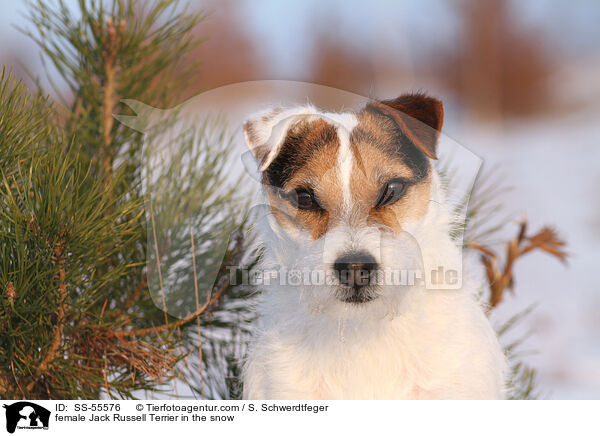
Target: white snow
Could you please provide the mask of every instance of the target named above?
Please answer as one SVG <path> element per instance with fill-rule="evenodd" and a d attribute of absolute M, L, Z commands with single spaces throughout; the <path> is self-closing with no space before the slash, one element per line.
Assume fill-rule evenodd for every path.
<path fill-rule="evenodd" d="M 567 267 L 545 253 L 536 252 L 518 261 L 515 269 L 516 287 L 514 296 L 509 294 L 498 309 L 496 317 L 505 319 L 534 303 L 538 304 L 521 328 L 521 332 L 531 329 L 532 333 L 525 347 L 538 353 L 525 359 L 539 370 L 539 387 L 545 398 L 576 399 L 600 398 L 600 123 L 600 99 L 592 99 L 588 96 L 586 105 L 581 105 L 582 109 L 540 120 L 506 124 L 495 128 L 479 125 L 464 126 L 456 135 L 462 143 L 484 159 L 484 168 L 498 164 L 506 184 L 515 188 L 502 196 L 502 203 L 519 218 L 521 210 L 527 213 L 531 232 L 546 224 L 555 226 L 568 243 L 567 249 L 570 254 Z M 508 225 L 505 237 L 515 236 L 517 227 Z M 569 81 L 581 89 L 582 81 Z"/>

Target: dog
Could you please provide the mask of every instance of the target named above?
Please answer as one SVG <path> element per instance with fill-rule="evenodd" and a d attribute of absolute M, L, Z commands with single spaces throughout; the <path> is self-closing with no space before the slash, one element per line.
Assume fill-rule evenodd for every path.
<path fill-rule="evenodd" d="M 477 295 L 484 285 L 470 274 L 465 262 L 458 289 L 429 289 L 427 275 L 441 265 L 462 265 L 462 252 L 450 236 L 452 212 L 446 201 L 442 182 L 434 167 L 444 111 L 441 101 L 424 94 L 405 94 L 393 100 L 371 101 L 358 111 L 343 113 L 322 112 L 310 105 L 290 108 L 274 107 L 249 118 L 244 125 L 245 139 L 257 163 L 269 213 L 255 224 L 264 250 L 259 268 L 280 273 L 278 279 L 264 284 L 258 305 L 259 323 L 243 367 L 243 397 L 247 399 L 502 399 L 505 395 L 506 358 Z M 388 272 L 401 272 L 399 281 L 389 279 Z M 287 273 L 292 271 L 303 272 L 301 279 Z"/>

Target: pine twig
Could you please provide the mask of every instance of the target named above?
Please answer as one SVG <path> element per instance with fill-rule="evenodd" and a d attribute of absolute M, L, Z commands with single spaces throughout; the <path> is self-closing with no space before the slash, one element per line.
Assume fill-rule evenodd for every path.
<path fill-rule="evenodd" d="M 10 317 L 12 313 L 12 309 L 14 302 L 17 297 L 17 294 L 15 290 L 13 282 L 8 282 L 4 292 L 9 302 L 9 306 L 4 316 L 4 320 L 0 326 L 0 331 L 4 331 L 8 323 Z"/>
<path fill-rule="evenodd" d="M 24 398 L 26 398 L 25 392 L 23 390 L 20 383 L 18 378 L 16 375 L 14 367 L 14 363 L 15 362 L 11 361 L 11 368 L 14 380 L 17 385 L 17 386 L 23 397 Z"/>
<path fill-rule="evenodd" d="M 163 324 L 159 326 L 135 330 L 120 331 L 115 333 L 117 337 L 142 336 L 157 333 L 162 331 L 169 330 L 185 325 L 204 313 L 209 307 L 216 303 L 228 288 L 230 283 L 230 280 L 228 276 L 211 299 L 201 306 L 195 311 L 186 316 L 186 317 L 170 323 Z"/>
<path fill-rule="evenodd" d="M 112 140 L 113 114 L 115 103 L 116 76 L 117 70 L 116 55 L 120 38 L 124 31 L 126 26 L 126 22 L 121 20 L 118 30 L 114 25 L 113 20 L 109 17 L 106 22 L 106 35 L 108 39 L 106 48 L 104 54 L 104 70 L 105 76 L 104 91 L 102 107 L 102 134 L 103 138 L 101 150 L 101 162 L 104 179 L 108 186 L 112 180 L 112 168 L 113 152 L 111 149 Z"/>
<path fill-rule="evenodd" d="M 164 290 L 161 268 L 159 251 L 157 239 L 153 207 L 152 196 L 150 198 L 150 210 L 152 229 L 154 241 L 155 255 L 156 256 L 157 268 L 159 279 L 164 316 L 165 320 L 165 324 L 168 324 L 167 310 L 166 303 L 166 298 Z"/>
<path fill-rule="evenodd" d="M 123 313 L 127 311 L 135 302 L 140 296 L 142 291 L 146 288 L 148 284 L 147 278 L 145 275 L 132 294 L 128 298 L 124 303 L 119 313 Z"/>
<path fill-rule="evenodd" d="M 36 370 L 33 378 L 26 387 L 26 392 L 31 392 L 37 381 L 47 370 L 52 361 L 56 358 L 56 354 L 61 344 L 63 336 L 65 312 L 65 302 L 67 298 L 67 290 L 65 264 L 65 260 L 63 256 L 65 249 L 62 238 L 56 245 L 54 251 L 55 252 L 54 261 L 58 268 L 58 278 L 59 284 L 58 289 L 59 297 L 57 313 L 57 320 L 53 330 L 52 340 L 45 356 Z"/>
<path fill-rule="evenodd" d="M 106 393 L 110 399 L 110 392 L 108 380 L 108 363 L 107 356 L 105 353 L 104 358 L 104 372 L 103 370 L 105 389 L 106 389 Z"/>
<path fill-rule="evenodd" d="M 197 276 L 195 253 L 195 247 L 193 229 L 192 223 L 190 221 L 190 235 L 192 256 L 194 285 L 195 291 L 195 295 L 196 311 L 198 311 L 200 307 L 199 304 L 199 298 Z M 202 355 L 202 346 L 201 323 L 200 316 L 199 313 L 196 317 L 197 323 L 198 345 L 199 362 L 200 374 L 200 395 L 202 401 L 204 398 L 203 374 Z M 210 295 L 209 298 L 210 301 Z"/>

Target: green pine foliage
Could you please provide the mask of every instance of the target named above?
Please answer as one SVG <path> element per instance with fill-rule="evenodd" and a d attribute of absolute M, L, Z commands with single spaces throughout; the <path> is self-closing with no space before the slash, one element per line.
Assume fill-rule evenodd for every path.
<path fill-rule="evenodd" d="M 139 235 L 140 200 L 124 200 L 125 194 L 106 187 L 102 180 L 91 177 L 90 162 L 81 158 L 75 142 L 68 139 L 53 126 L 51 107 L 45 99 L 32 96 L 23 85 L 2 74 L 0 130 L 9 134 L 2 136 L 1 210 L 0 221 L 1 257 L 0 286 L 3 291 L 2 333 L 0 351 L 3 398 L 47 398 L 98 397 L 99 391 L 94 386 L 104 382 L 103 376 L 94 369 L 104 365 L 100 357 L 87 354 L 86 332 L 103 321 L 99 315 L 117 284 L 132 274 L 136 264 L 122 247 L 133 247 Z M 136 382 L 140 388 L 147 385 L 142 376 Z"/>
<path fill-rule="evenodd" d="M 214 293 L 219 296 L 202 313 L 178 319 L 167 315 L 156 305 L 148 289 L 152 275 L 145 254 L 152 251 L 148 231 L 151 218 L 143 180 L 144 156 L 144 135 L 114 120 L 113 113 L 131 114 L 120 101 L 127 96 L 161 107 L 173 105 L 186 89 L 199 63 L 183 63 L 186 56 L 201 42 L 191 33 L 203 15 L 191 13 L 178 1 L 80 1 L 78 10 L 70 10 L 65 2 L 30 2 L 30 19 L 34 30 L 22 30 L 38 42 L 49 68 L 58 70 L 67 87 L 56 84 L 57 103 L 32 93 L 6 73 L 1 76 L 0 113 L 0 239 L 0 398 L 127 398 L 168 389 L 192 350 L 198 350 L 197 318 L 209 334 L 212 306 L 227 299 L 230 288 L 225 271 L 218 271 Z M 221 124 L 200 123 L 173 144 L 204 171 L 183 173 L 174 165 L 161 168 L 160 179 L 173 182 L 175 174 L 186 178 L 176 192 L 182 205 L 195 199 L 191 226 L 196 237 L 197 277 L 202 277 L 223 259 L 223 253 L 201 242 L 210 234 L 225 242 L 225 261 L 237 259 L 244 242 L 238 237 L 228 244 L 231 229 L 241 227 L 243 203 L 235 196 L 235 182 L 224 192 L 215 192 L 213 186 L 228 185 L 222 166 L 228 159 L 228 145 L 221 141 L 194 141 L 209 129 L 223 140 L 227 127 Z M 180 238 L 182 229 L 165 222 L 164 227 Z M 216 221 L 214 217 L 227 213 L 227 220 Z M 166 219 L 157 202 L 158 218 Z"/>

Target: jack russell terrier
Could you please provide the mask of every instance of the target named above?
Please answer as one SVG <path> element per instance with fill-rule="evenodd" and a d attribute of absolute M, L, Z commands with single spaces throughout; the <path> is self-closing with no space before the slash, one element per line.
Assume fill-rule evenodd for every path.
<path fill-rule="evenodd" d="M 260 267 L 269 270 L 302 271 L 303 278 L 293 277 L 264 286 L 257 309 L 260 321 L 244 365 L 243 394 L 245 399 L 502 399 L 505 394 L 506 363 L 504 353 L 477 297 L 484 284 L 469 276 L 469 264 L 462 264 L 462 250 L 451 237 L 452 208 L 445 200 L 444 190 L 432 161 L 436 158 L 437 144 L 443 120 L 443 103 L 424 94 L 406 94 L 392 100 L 372 101 L 358 112 L 340 113 L 322 112 L 311 106 L 270 109 L 249 119 L 244 126 L 245 138 L 257 162 L 270 212 L 257 226 L 264 249 Z M 461 265 L 459 286 L 451 289 L 458 276 L 450 274 L 449 285 L 431 289 L 428 274 L 440 266 Z"/>

